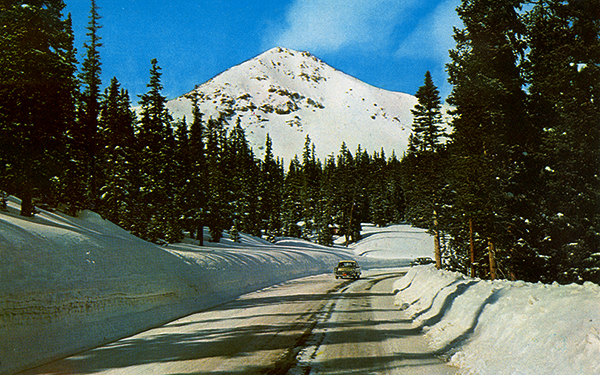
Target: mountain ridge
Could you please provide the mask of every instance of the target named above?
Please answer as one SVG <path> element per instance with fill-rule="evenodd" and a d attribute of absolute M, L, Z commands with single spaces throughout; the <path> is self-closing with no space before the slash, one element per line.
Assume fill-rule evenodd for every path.
<path fill-rule="evenodd" d="M 319 157 L 323 159 L 339 150 L 343 141 L 351 151 L 361 148 L 370 152 L 384 150 L 388 156 L 393 152 L 401 156 L 406 149 L 412 126 L 412 109 L 418 101 L 413 95 L 390 91 L 374 87 L 328 65 L 312 54 L 280 47 L 276 47 L 229 69 L 214 77 L 190 92 L 168 102 L 167 106 L 175 118 L 191 118 L 191 96 L 197 95 L 201 112 L 208 118 L 224 114 L 231 127 L 238 116 L 249 142 L 260 157 L 268 133 L 273 141 L 273 153 L 288 161 L 301 152 L 307 135 L 309 135 Z"/>

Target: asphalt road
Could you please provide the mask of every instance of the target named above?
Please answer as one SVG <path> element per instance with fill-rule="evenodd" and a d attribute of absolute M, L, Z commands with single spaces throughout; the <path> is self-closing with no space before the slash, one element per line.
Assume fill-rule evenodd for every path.
<path fill-rule="evenodd" d="M 365 271 L 360 281 L 337 280 L 331 275 L 321 275 L 297 280 L 245 295 L 232 302 L 182 318 L 158 328 L 24 372 L 23 374 L 171 374 L 368 374 L 454 374 L 456 370 L 446 365 L 429 350 L 421 334 L 393 303 L 392 283 L 403 274 L 398 270 Z"/>

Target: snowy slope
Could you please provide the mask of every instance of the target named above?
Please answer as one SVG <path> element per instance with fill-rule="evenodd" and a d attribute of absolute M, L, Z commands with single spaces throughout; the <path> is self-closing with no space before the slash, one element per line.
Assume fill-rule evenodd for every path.
<path fill-rule="evenodd" d="M 331 272 L 332 265 L 341 258 L 356 258 L 365 267 L 405 264 L 413 256 L 433 256 L 431 240 L 424 231 L 401 225 L 385 228 L 365 227 L 364 240 L 349 248 L 328 248 L 296 239 L 283 239 L 274 245 L 257 238 L 242 235 L 242 243 L 233 243 L 227 239 L 216 245 L 198 247 L 189 239 L 184 243 L 162 247 L 140 240 L 91 212 L 85 212 L 77 218 L 45 211 L 31 219 L 18 216 L 19 200 L 10 197 L 8 212 L 0 212 L 0 367 L 0 374 L 5 374 L 139 332 L 193 312 L 220 304 L 247 292 L 303 276 Z M 394 285 L 398 304 L 426 330 L 433 351 L 450 355 L 450 362 L 464 374 L 600 374 L 600 286 L 593 284 L 560 286 L 503 281 L 483 281 L 429 267 L 414 267 Z"/>
<path fill-rule="evenodd" d="M 219 244 L 213 247 L 200 247 L 190 244 L 170 245 L 166 248 L 142 241 L 92 212 L 86 211 L 76 218 L 62 214 L 43 211 L 31 219 L 18 216 L 20 201 L 10 196 L 8 212 L 0 212 L 0 346 L 0 374 L 98 345 L 144 330 L 198 310 L 224 302 L 242 294 L 291 279 L 330 271 L 333 264 L 342 258 L 353 257 L 351 252 L 317 246 L 275 246 L 259 239 L 243 236 L 242 244 Z"/>
<path fill-rule="evenodd" d="M 600 286 L 591 283 L 563 286 L 504 281 L 486 281 L 468 278 L 461 274 L 437 270 L 432 266 L 419 266 L 411 269 L 406 276 L 395 283 L 394 288 L 398 291 L 397 302 L 415 321 L 416 326 L 423 327 L 431 341 L 431 349 L 451 356 L 450 364 L 460 368 L 459 374 L 529 375 L 548 374 L 562 375 L 566 374 L 593 375 L 600 374 Z"/>
<path fill-rule="evenodd" d="M 331 153 L 337 153 L 343 140 L 353 153 L 359 144 L 370 153 L 384 149 L 389 157 L 394 150 L 400 157 L 405 150 L 412 123 L 411 111 L 416 103 L 416 98 L 407 94 L 388 91 L 371 86 L 329 66 L 308 52 L 300 52 L 277 47 L 220 74 L 186 95 L 170 101 L 167 106 L 176 118 L 191 118 L 191 102 L 188 98 L 190 94 L 198 94 L 201 112 L 210 117 L 216 117 L 219 112 L 226 113 L 230 118 L 230 125 L 235 124 L 235 118 L 239 117 L 251 144 L 255 145 L 255 151 L 260 155 L 260 147 L 264 146 L 267 132 L 272 136 L 274 155 L 282 157 L 288 162 L 296 154 L 301 155 L 306 135 L 311 137 L 321 160 Z"/>
<path fill-rule="evenodd" d="M 226 237 L 218 244 L 200 247 L 188 238 L 184 243 L 162 247 L 141 240 L 90 211 L 85 211 L 76 218 L 42 210 L 33 219 L 19 216 L 20 200 L 9 196 L 7 212 L 0 211 L 0 347 L 0 375 L 136 333 L 199 310 L 208 308 L 232 299 L 244 293 L 304 276 L 331 272 L 333 265 L 341 259 L 356 258 L 365 267 L 405 264 L 409 261 L 405 252 L 397 251 L 398 262 L 358 256 L 352 249 L 325 247 L 297 239 L 282 239 L 275 245 L 261 239 L 241 234 L 241 243 L 234 243 Z"/>
<path fill-rule="evenodd" d="M 377 227 L 371 224 L 364 224 L 362 235 L 363 239 L 355 244 L 350 245 L 356 255 L 369 258 L 396 259 L 401 256 L 408 260 L 412 260 L 419 257 L 433 257 L 433 237 L 427 234 L 426 230 L 412 227 L 408 224 L 392 225 L 382 228 Z M 336 242 L 341 244 L 345 239 L 342 237 Z"/>

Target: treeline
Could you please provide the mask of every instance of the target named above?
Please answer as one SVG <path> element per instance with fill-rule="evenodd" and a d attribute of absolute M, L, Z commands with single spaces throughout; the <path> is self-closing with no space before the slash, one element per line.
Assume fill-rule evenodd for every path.
<path fill-rule="evenodd" d="M 360 222 L 382 225 L 404 221 L 427 229 L 434 235 L 437 265 L 484 278 L 506 278 L 548 282 L 600 281 L 600 3 L 592 1 L 541 0 L 535 1 L 464 0 L 457 10 L 465 27 L 455 31 L 456 48 L 450 51 L 451 62 L 447 66 L 452 92 L 448 100 L 453 109 L 448 122 L 442 119 L 440 94 L 428 72 L 419 91 L 409 149 L 401 159 L 359 149 L 352 154 L 343 143 L 338 154 L 319 161 L 309 137 L 301 154 L 286 165 L 272 154 L 271 139 L 266 137 L 264 158 L 254 155 L 235 116 L 204 119 L 193 98 L 193 118 L 175 121 L 166 108 L 157 60 L 152 60 L 147 93 L 140 96 L 141 111 L 133 113 L 129 95 L 114 78 L 102 93 L 99 24 L 96 3 L 92 0 L 84 58 L 78 72 L 70 19 L 62 16 L 62 0 L 45 0 L 30 4 L 11 0 L 0 5 L 0 173 L 0 191 L 22 198 L 21 215 L 34 216 L 36 205 L 54 207 L 71 214 L 89 208 L 146 240 L 176 242 L 187 232 L 201 241 L 204 227 L 209 228 L 212 240 L 217 242 L 226 229 L 235 240 L 239 231 L 269 238 L 297 235 L 330 246 L 334 235 L 344 236 L 347 243 L 360 239 Z"/>
<path fill-rule="evenodd" d="M 529 2 L 521 1 L 463 0 L 457 10 L 465 28 L 455 30 L 456 48 L 450 51 L 451 62 L 447 65 L 452 91 L 448 101 L 454 107 L 447 142 L 441 126 L 439 93 L 428 74 L 417 95 L 420 104 L 415 110 L 414 132 L 407 157 L 403 160 L 408 220 L 431 231 L 436 237 L 438 265 L 483 278 L 506 278 L 548 282 L 600 282 L 600 5 L 597 1 L 544 0 Z"/>
<path fill-rule="evenodd" d="M 30 5 L 15 0 L 0 7 L 2 55 L 0 62 L 0 190 L 22 199 L 21 216 L 34 216 L 35 206 L 57 208 L 74 216 L 81 210 L 90 209 L 142 238 L 155 242 L 175 242 L 181 240 L 185 231 L 202 242 L 204 227 L 209 228 L 211 241 L 218 241 L 226 229 L 234 238 L 241 232 L 273 239 L 277 236 L 298 236 L 331 246 L 334 233 L 345 235 L 348 242 L 360 238 L 360 222 L 371 221 L 381 224 L 401 220 L 403 208 L 398 176 L 399 161 L 394 156 L 387 161 L 383 152 L 370 155 L 359 147 L 354 156 L 343 144 L 338 156 L 330 156 L 323 163 L 315 157 L 314 146 L 308 137 L 301 157 L 291 161 L 286 172 L 282 160 L 274 158 L 270 137 L 266 139 L 264 159 L 257 159 L 247 141 L 243 129 L 235 117 L 203 118 L 198 108 L 197 98 L 193 97 L 193 119 L 175 121 L 166 107 L 167 99 L 162 95 L 161 72 L 156 60 L 152 60 L 147 93 L 140 96 L 140 113 L 133 113 L 129 96 L 115 77 L 101 93 L 100 30 L 98 8 L 92 0 L 83 60 L 78 73 L 70 18 L 63 19 L 64 3 L 59 0 L 47 0 Z"/>
<path fill-rule="evenodd" d="M 334 234 L 345 235 L 348 242 L 360 239 L 361 222 L 373 222 L 381 225 L 400 221 L 403 216 L 402 194 L 400 184 L 400 163 L 394 155 L 387 161 L 383 151 L 370 155 L 359 147 L 354 156 L 343 143 L 337 157 L 332 155 L 323 163 L 316 156 L 314 146 L 308 136 L 301 157 L 295 157 L 285 170 L 283 161 L 273 155 L 271 138 L 267 135 L 262 160 L 254 154 L 238 118 L 222 116 L 205 120 L 198 107 L 197 97 L 191 96 L 193 119 L 174 121 L 166 108 L 166 98 L 161 95 L 160 72 L 157 62 L 153 59 L 148 93 L 141 96 L 141 107 L 138 121 L 129 107 L 126 93 L 114 79 L 101 101 L 99 134 L 100 150 L 97 160 L 99 194 L 94 209 L 105 218 L 129 230 L 139 237 L 155 242 L 176 242 L 182 240 L 185 231 L 202 243 L 203 228 L 208 227 L 211 241 L 218 242 L 226 230 L 235 241 L 241 232 L 272 240 L 281 236 L 301 237 L 326 245 L 333 245 Z"/>

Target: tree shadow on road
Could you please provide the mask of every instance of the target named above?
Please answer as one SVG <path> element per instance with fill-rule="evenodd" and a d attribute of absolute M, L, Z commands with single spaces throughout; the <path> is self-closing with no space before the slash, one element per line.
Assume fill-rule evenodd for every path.
<path fill-rule="evenodd" d="M 207 319 L 202 319 L 202 313 L 194 314 L 137 335 L 123 339 L 23 373 L 24 374 L 87 374 L 111 370 L 118 371 L 133 367 L 154 364 L 180 363 L 208 359 L 223 361 L 239 360 L 242 364 L 240 373 L 266 373 L 270 368 L 256 369 L 251 364 L 243 365 L 244 359 L 258 352 L 274 351 L 284 351 L 297 347 L 299 341 L 314 325 L 317 319 L 318 310 L 311 312 L 293 310 L 285 307 L 308 302 L 323 306 L 333 299 L 341 298 L 334 293 L 351 283 L 343 280 L 331 293 L 304 293 L 291 295 L 242 298 L 211 309 Z M 358 322 L 331 323 L 330 328 L 355 330 L 358 336 L 366 338 L 381 322 Z M 343 295 L 346 300 L 351 301 L 374 297 L 378 293 L 370 292 Z M 278 313 L 266 308 L 267 315 L 262 312 L 264 307 L 270 307 L 274 305 L 279 306 Z M 225 318 L 214 318 L 222 312 Z M 397 334 L 409 334 L 405 330 Z"/>
<path fill-rule="evenodd" d="M 111 370 L 125 372 L 130 368 L 152 364 L 179 364 L 209 359 L 216 361 L 236 361 L 241 365 L 234 370 L 226 372 L 210 372 L 214 374 L 280 374 L 291 366 L 293 350 L 298 348 L 317 323 L 319 312 L 292 311 L 285 306 L 311 301 L 324 306 L 333 299 L 342 297 L 334 296 L 330 293 L 317 293 L 260 297 L 252 299 L 240 299 L 209 310 L 215 312 L 230 312 L 241 311 L 245 313 L 221 318 L 214 318 L 194 320 L 191 315 L 188 319 L 176 321 L 159 328 L 106 345 L 28 372 L 23 374 L 87 374 Z M 426 366 L 430 363 L 439 362 L 439 357 L 445 355 L 459 345 L 472 334 L 485 307 L 497 301 L 498 293 L 494 291 L 484 302 L 474 316 L 471 326 L 441 349 L 424 353 L 398 353 L 394 355 L 380 357 L 375 361 L 368 358 L 346 358 L 327 363 L 327 367 L 338 368 L 349 374 L 371 372 L 386 369 L 391 363 L 400 361 L 407 366 L 417 365 Z M 340 340 L 360 345 L 387 340 L 378 330 L 379 326 L 401 323 L 396 319 L 370 321 L 349 319 L 344 321 L 325 321 L 319 323 L 319 327 L 331 331 L 342 330 L 346 332 L 343 336 L 329 335 L 327 345 L 334 345 Z M 445 298 L 439 313 L 426 320 L 424 324 L 434 324 L 440 321 L 445 313 L 450 309 L 455 298 L 466 291 L 472 285 L 468 283 L 457 286 L 456 290 Z M 256 366 L 246 359 L 254 354 L 276 350 L 283 354 L 284 360 L 267 367 Z M 408 327 L 405 323 L 394 329 L 386 329 L 386 337 L 404 337 L 420 335 L 423 327 Z M 350 303 L 384 295 L 392 297 L 392 293 L 379 293 L 368 290 L 363 292 L 345 294 L 343 298 Z M 355 305 L 352 310 L 344 312 L 349 316 L 372 310 L 370 306 Z M 261 314 L 261 307 L 275 305 L 281 305 L 280 312 Z M 395 310 L 378 310 L 384 313 L 399 312 Z M 228 326 L 228 320 L 239 322 Z M 201 371 L 194 374 L 205 374 Z"/>

